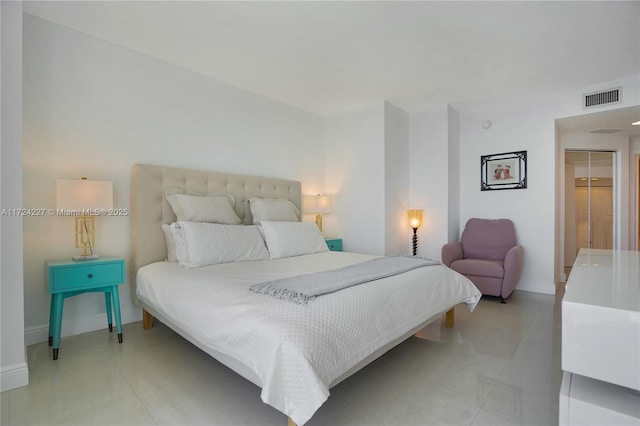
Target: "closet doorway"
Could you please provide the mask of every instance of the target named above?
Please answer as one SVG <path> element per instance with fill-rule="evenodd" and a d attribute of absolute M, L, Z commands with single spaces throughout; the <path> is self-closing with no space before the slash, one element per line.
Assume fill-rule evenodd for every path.
<path fill-rule="evenodd" d="M 615 185 L 615 152 L 603 151 L 578 151 L 566 150 L 565 155 L 565 273 L 569 277 L 571 268 L 578 252 L 582 248 L 607 249 L 614 249 L 615 214 L 614 209 Z"/>

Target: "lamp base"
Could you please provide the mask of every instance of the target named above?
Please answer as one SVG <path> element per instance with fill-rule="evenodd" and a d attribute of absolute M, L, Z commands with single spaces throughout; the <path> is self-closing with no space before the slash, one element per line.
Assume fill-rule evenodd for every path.
<path fill-rule="evenodd" d="M 413 228 L 412 247 L 412 255 L 415 257 L 417 254 L 417 228 Z"/>
<path fill-rule="evenodd" d="M 320 233 L 324 232 L 323 231 L 322 226 L 322 214 L 316 214 L 316 224 L 319 229 Z"/>
<path fill-rule="evenodd" d="M 84 260 L 94 260 L 99 258 L 101 256 L 97 255 L 77 255 L 72 257 L 73 260 L 81 261 Z"/>

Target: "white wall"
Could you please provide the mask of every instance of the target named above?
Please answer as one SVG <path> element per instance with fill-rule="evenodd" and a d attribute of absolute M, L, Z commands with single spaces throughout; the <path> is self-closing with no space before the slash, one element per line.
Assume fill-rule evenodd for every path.
<path fill-rule="evenodd" d="M 450 106 L 448 106 L 448 178 L 447 182 L 448 186 L 448 235 L 447 242 L 457 241 L 461 234 L 460 225 L 460 123 L 459 112 Z"/>
<path fill-rule="evenodd" d="M 411 252 L 410 234 L 406 216 L 409 200 L 409 116 L 407 112 L 386 101 L 378 101 L 365 106 L 329 117 L 325 122 L 325 190 L 336 195 L 333 215 L 327 216 L 325 234 L 342 237 L 344 250 L 381 255 L 407 254 Z"/>
<path fill-rule="evenodd" d="M 538 109 L 526 102 L 506 105 L 488 104 L 472 109 L 460 110 L 461 126 L 461 200 L 460 223 L 465 224 L 469 218 L 507 218 L 514 222 L 518 240 L 524 247 L 524 267 L 517 289 L 550 293 L 554 293 L 554 198 L 555 178 L 554 167 L 555 133 L 554 122 L 556 115 L 550 108 Z M 526 189 L 488 191 L 480 190 L 480 156 L 527 150 L 527 175 L 528 185 Z M 480 125 L 486 118 L 494 123 L 491 128 L 485 129 Z"/>
<path fill-rule="evenodd" d="M 130 168 L 137 162 L 296 179 L 302 181 L 303 192 L 314 193 L 323 186 L 323 118 L 202 76 L 175 66 L 101 41 L 25 14 L 24 26 L 24 207 L 41 208 L 55 207 L 55 180 L 61 178 L 85 177 L 113 181 L 115 208 L 130 207 Z M 41 217 L 24 219 L 25 287 L 27 343 L 46 340 L 49 306 L 49 297 L 44 280 L 44 262 L 49 259 L 67 258 L 76 253 L 73 237 L 73 219 L 64 217 Z M 104 298 L 98 294 L 86 294 L 65 300 L 62 336 L 104 327 Z M 130 258 L 129 217 L 97 217 L 96 222 L 96 250 L 101 254 Z M 120 290 L 123 322 L 140 320 L 140 310 L 131 303 L 130 289 L 128 284 Z"/>
<path fill-rule="evenodd" d="M 391 103 L 385 102 L 384 128 L 385 148 L 385 238 L 385 255 L 411 254 L 411 239 L 412 231 L 408 225 L 406 209 L 409 209 L 410 172 L 409 167 L 409 114 Z"/>
<path fill-rule="evenodd" d="M 0 206 L 1 210 L 22 208 L 22 19 L 22 2 L 0 2 L 0 34 L 1 44 L 0 75 L 1 111 L 0 118 L 1 126 L 0 173 L 1 177 L 0 190 Z M 28 384 L 29 379 L 26 357 L 24 330 L 23 257 L 22 217 L 3 213 L 0 222 L 0 335 L 2 339 L 0 346 L 0 376 L 1 392 Z"/>
<path fill-rule="evenodd" d="M 326 216 L 324 220 L 325 235 L 343 238 L 343 250 L 383 255 L 385 251 L 385 136 L 385 102 L 379 101 L 359 108 L 329 117 L 325 121 L 325 138 L 324 147 L 325 169 L 325 192 L 335 194 L 334 203 L 334 214 Z"/>
<path fill-rule="evenodd" d="M 522 276 L 517 289 L 549 293 L 554 293 L 556 262 L 554 251 L 565 244 L 556 245 L 556 227 L 564 227 L 563 223 L 556 219 L 556 192 L 564 181 L 564 174 L 556 176 L 559 165 L 555 163 L 560 151 L 556 141 L 555 119 L 585 114 L 581 106 L 581 94 L 611 87 L 623 86 L 625 103 L 601 109 L 614 109 L 639 104 L 637 77 L 578 91 L 560 92 L 555 97 L 515 99 L 511 102 L 498 103 L 489 101 L 471 105 L 459 106 L 461 137 L 460 173 L 461 191 L 460 223 L 464 224 L 471 217 L 508 218 L 514 221 L 519 242 L 525 247 L 525 261 Z M 494 154 L 527 149 L 528 155 L 527 174 L 528 184 L 527 189 L 492 191 L 480 191 L 480 155 Z M 481 122 L 487 119 L 492 120 L 493 126 L 489 129 L 482 129 Z M 562 268 L 563 257 L 557 257 L 557 268 Z"/>
<path fill-rule="evenodd" d="M 450 145 L 450 124 L 449 115 L 456 112 L 445 105 L 433 105 L 411 114 L 410 133 L 410 188 L 411 192 L 410 199 L 411 208 L 423 209 L 423 225 L 418 231 L 418 255 L 435 259 L 441 259 L 441 246 L 449 241 L 450 207 L 455 208 L 457 201 L 450 198 L 450 193 L 455 198 L 455 190 L 449 187 L 457 185 L 457 178 L 451 183 L 448 178 L 455 169 L 455 160 L 449 158 L 450 150 L 455 151 L 455 139 Z M 452 212 L 457 223 L 458 210 Z"/>

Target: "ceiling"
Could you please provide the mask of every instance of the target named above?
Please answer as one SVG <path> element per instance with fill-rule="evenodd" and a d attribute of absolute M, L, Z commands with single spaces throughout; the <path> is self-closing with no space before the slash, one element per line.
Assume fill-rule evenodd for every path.
<path fill-rule="evenodd" d="M 322 116 L 332 115 L 377 100 L 386 99 L 408 111 L 414 111 L 426 105 L 446 103 L 455 106 L 489 99 L 496 100 L 572 90 L 640 75 L 640 1 L 567 2 L 398 1 L 356 2 L 186 1 L 35 2 L 26 0 L 23 5 L 24 12 L 126 48 L 179 66 Z"/>
<path fill-rule="evenodd" d="M 556 125 L 560 133 L 567 132 L 571 132 L 584 133 L 589 132 L 608 133 L 618 136 L 640 136 L 640 125 L 635 126 L 630 123 L 640 121 L 640 106 L 633 106 L 605 111 L 564 118 L 556 120 Z"/>

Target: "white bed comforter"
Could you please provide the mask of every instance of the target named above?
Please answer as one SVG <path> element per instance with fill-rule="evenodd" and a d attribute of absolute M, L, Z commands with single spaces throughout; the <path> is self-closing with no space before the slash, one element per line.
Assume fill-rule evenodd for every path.
<path fill-rule="evenodd" d="M 289 416 L 298 426 L 306 423 L 328 397 L 330 386 L 345 373 L 382 347 L 404 335 L 434 316 L 462 302 L 472 311 L 482 295 L 467 278 L 441 265 L 419 268 L 399 275 L 352 287 L 319 297 L 305 305 L 298 305 L 249 291 L 249 286 L 256 283 L 290 276 L 332 269 L 372 259 L 376 256 L 342 252 L 327 252 L 273 260 L 228 263 L 188 270 L 174 263 L 158 262 L 139 269 L 137 279 L 137 295 L 140 301 L 196 340 L 199 346 L 212 355 L 220 354 L 233 359 L 253 374 L 252 380 L 262 387 L 261 399 Z"/>

